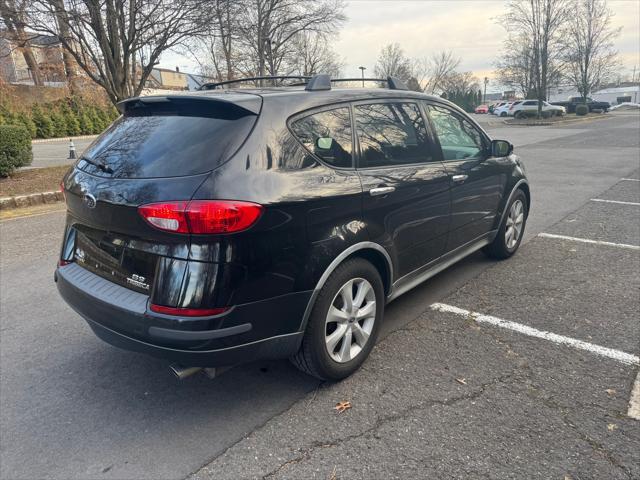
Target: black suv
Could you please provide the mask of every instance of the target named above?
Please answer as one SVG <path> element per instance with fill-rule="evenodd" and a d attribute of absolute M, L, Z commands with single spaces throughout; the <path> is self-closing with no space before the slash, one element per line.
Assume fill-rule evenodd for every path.
<path fill-rule="evenodd" d="M 401 82 L 389 77 L 388 88 L 333 88 L 329 75 L 317 75 L 296 86 L 229 90 L 215 88 L 181 94 L 132 98 L 118 105 L 123 115 L 86 150 L 62 181 L 67 205 L 67 221 L 56 280 L 61 295 L 89 324 L 98 337 L 114 345 L 164 358 L 187 367 L 216 367 L 259 359 L 291 357 L 300 369 L 322 379 L 342 379 L 356 370 L 371 351 L 382 321 L 385 304 L 478 249 L 496 258 L 509 258 L 520 245 L 530 204 L 530 193 L 523 166 L 507 141 L 493 140 L 459 108 L 446 100 L 406 90 Z"/>

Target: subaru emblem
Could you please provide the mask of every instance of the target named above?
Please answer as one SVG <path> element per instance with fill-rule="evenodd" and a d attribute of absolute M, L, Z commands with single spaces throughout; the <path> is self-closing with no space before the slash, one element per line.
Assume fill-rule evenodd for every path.
<path fill-rule="evenodd" d="M 83 201 L 87 207 L 91 209 L 95 208 L 97 202 L 95 197 L 91 194 L 89 193 L 85 193 L 83 197 Z"/>

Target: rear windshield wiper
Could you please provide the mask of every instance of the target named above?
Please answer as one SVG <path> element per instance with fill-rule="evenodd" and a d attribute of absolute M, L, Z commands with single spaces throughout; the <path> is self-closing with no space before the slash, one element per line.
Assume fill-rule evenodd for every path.
<path fill-rule="evenodd" d="M 84 156 L 80 159 L 98 168 L 104 172 L 109 174 L 113 174 L 114 173 L 112 169 L 108 166 L 105 163 L 94 160 L 88 158 Z"/>

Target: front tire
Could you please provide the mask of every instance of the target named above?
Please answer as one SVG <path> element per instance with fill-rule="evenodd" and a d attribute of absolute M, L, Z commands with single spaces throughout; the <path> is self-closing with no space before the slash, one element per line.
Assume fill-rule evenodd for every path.
<path fill-rule="evenodd" d="M 367 358 L 376 341 L 384 310 L 384 288 L 378 271 L 372 264 L 362 258 L 354 258 L 343 263 L 330 275 L 317 297 L 307 325 L 300 349 L 291 359 L 292 363 L 302 371 L 322 380 L 340 380 L 347 377 L 356 371 Z"/>
<path fill-rule="evenodd" d="M 506 213 L 494 241 L 482 250 L 490 257 L 498 259 L 505 259 L 511 257 L 518 249 L 522 240 L 528 214 L 528 205 L 526 196 L 523 190 L 519 189 L 506 207 Z"/>

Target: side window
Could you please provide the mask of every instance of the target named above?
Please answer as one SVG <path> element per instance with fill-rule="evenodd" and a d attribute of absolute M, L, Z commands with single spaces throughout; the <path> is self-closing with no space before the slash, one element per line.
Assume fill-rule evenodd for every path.
<path fill-rule="evenodd" d="M 375 104 L 359 105 L 355 106 L 356 125 L 360 146 L 360 168 L 375 167 L 429 162 L 433 160 L 424 120 L 416 103 L 377 103 Z"/>
<path fill-rule="evenodd" d="M 341 168 L 349 168 L 353 167 L 352 156 L 352 139 L 350 113 L 348 106 L 320 112 L 298 119 L 291 123 L 291 129 L 300 142 L 311 152 L 330 165 Z"/>
<path fill-rule="evenodd" d="M 444 161 L 453 160 L 482 157 L 485 151 L 483 138 L 480 132 L 468 121 L 445 108 L 430 105 L 428 109 L 435 131 L 438 136 L 442 149 Z"/>

